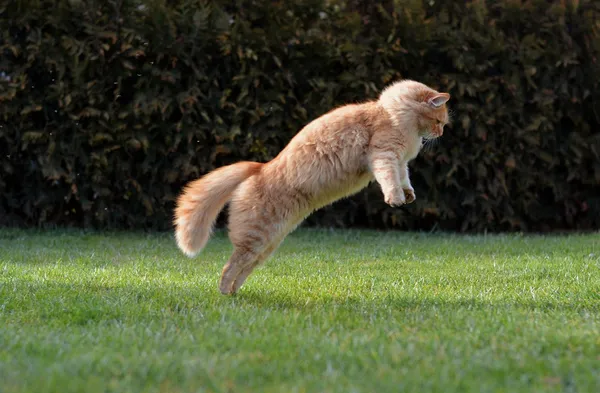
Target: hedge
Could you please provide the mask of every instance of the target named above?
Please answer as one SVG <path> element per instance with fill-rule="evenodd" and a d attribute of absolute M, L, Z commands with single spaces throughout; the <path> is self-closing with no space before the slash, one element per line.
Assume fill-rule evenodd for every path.
<path fill-rule="evenodd" d="M 174 201 L 183 184 L 217 167 L 241 160 L 266 161 L 274 157 L 303 125 L 337 105 L 374 98 L 391 80 L 413 78 L 450 93 L 454 121 L 438 144 L 424 151 L 410 167 L 418 201 L 401 209 L 386 206 L 377 185 L 313 214 L 306 224 L 329 226 L 360 226 L 417 230 L 492 231 L 594 230 L 600 228 L 600 2 L 592 0 L 568 1 L 389 1 L 385 2 L 308 0 L 299 2 L 255 0 L 220 1 L 180 0 L 173 1 L 13 0 L 0 4 L 0 226 L 48 226 L 170 230 Z"/>

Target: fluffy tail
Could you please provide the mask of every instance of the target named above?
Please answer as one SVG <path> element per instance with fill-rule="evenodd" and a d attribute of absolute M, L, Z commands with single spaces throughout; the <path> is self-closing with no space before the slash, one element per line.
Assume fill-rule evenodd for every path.
<path fill-rule="evenodd" d="M 219 168 L 196 180 L 189 183 L 178 198 L 175 213 L 176 238 L 178 246 L 187 256 L 192 256 L 198 253 L 206 244 L 210 236 L 216 219 L 219 213 L 230 199 L 232 194 L 239 184 L 252 175 L 260 171 L 262 164 L 254 162 L 240 162 L 235 164 Z"/>

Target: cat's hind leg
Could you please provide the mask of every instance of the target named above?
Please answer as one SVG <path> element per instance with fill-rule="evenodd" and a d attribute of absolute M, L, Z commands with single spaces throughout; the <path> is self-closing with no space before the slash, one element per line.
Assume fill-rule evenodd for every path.
<path fill-rule="evenodd" d="M 222 294 L 234 294 L 237 290 L 234 285 L 237 278 L 245 271 L 252 268 L 257 262 L 262 250 L 258 249 L 252 249 L 245 247 L 241 247 L 237 246 L 234 250 L 233 253 L 224 267 L 221 276 L 219 287 Z"/>
<path fill-rule="evenodd" d="M 261 180 L 256 178 L 249 178 L 237 191 L 230 204 L 229 215 L 229 237 L 235 248 L 233 253 L 224 268 L 221 276 L 220 289 L 223 294 L 232 294 L 237 292 L 255 268 L 268 259 L 284 239 L 302 220 L 302 215 L 298 213 L 302 207 L 301 201 L 294 197 L 281 198 L 286 191 L 277 189 L 272 184 L 269 188 L 261 184 Z"/>
<path fill-rule="evenodd" d="M 219 287 L 222 294 L 232 294 L 236 292 L 255 267 L 274 251 L 273 244 L 277 245 L 281 240 L 278 235 L 281 222 L 286 220 L 279 213 L 277 205 L 268 199 L 255 184 L 255 179 L 249 179 L 237 192 L 230 204 L 229 219 L 229 237 L 234 247 L 233 253 L 223 269 Z M 237 285 L 233 284 L 238 281 Z"/>
<path fill-rule="evenodd" d="M 250 264 L 243 268 L 236 278 L 233 284 L 233 293 L 236 293 L 244 283 L 253 270 L 268 259 L 278 247 L 282 240 L 281 238 L 270 243 L 267 247 L 252 264 Z"/>
<path fill-rule="evenodd" d="M 220 291 L 224 294 L 233 294 L 237 292 L 244 283 L 253 270 L 268 259 L 282 242 L 285 237 L 280 232 L 277 237 L 273 232 L 266 232 L 264 237 L 259 238 L 257 237 L 249 236 L 237 244 L 233 253 L 224 268 L 222 274 L 220 286 Z M 237 238 L 234 234 L 231 238 Z"/>

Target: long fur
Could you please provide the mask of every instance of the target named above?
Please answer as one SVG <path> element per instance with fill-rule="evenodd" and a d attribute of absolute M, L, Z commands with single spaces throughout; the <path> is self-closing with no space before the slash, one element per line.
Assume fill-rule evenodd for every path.
<path fill-rule="evenodd" d="M 191 182 L 187 185 L 178 199 L 175 212 L 176 236 L 177 244 L 182 251 L 189 256 L 194 256 L 204 248 L 210 237 L 216 218 L 240 183 L 259 171 L 262 164 L 254 162 L 241 162 L 223 167 L 211 172 L 200 179 Z"/>
<path fill-rule="evenodd" d="M 189 184 L 185 189 L 177 202 L 175 217 L 177 245 L 188 255 L 194 255 L 206 245 L 218 213 L 229 200 L 229 237 L 234 246 L 234 250 L 222 273 L 219 290 L 225 294 L 235 293 L 255 268 L 272 254 L 287 235 L 315 210 L 358 192 L 374 180 L 380 184 L 386 204 L 397 206 L 412 202 L 416 197 L 410 181 L 407 164 L 420 152 L 423 139 L 434 139 L 442 135 L 448 116 L 445 103 L 451 97 L 446 93 L 440 93 L 416 81 L 400 81 L 386 88 L 376 101 L 347 105 L 333 110 L 307 124 L 274 159 L 264 164 L 244 162 L 220 168 Z"/>

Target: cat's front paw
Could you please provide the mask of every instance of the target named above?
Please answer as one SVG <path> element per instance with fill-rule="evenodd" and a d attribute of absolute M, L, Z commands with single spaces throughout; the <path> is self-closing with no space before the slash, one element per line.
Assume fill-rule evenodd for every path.
<path fill-rule="evenodd" d="M 390 192 L 385 195 L 385 202 L 389 205 L 394 207 L 404 205 L 406 202 L 406 198 L 404 194 L 404 192 L 399 192 L 393 191 L 395 192 Z"/>
<path fill-rule="evenodd" d="M 403 191 L 406 201 L 406 204 L 410 204 L 411 203 L 416 199 L 415 192 L 413 188 L 404 188 Z"/>

